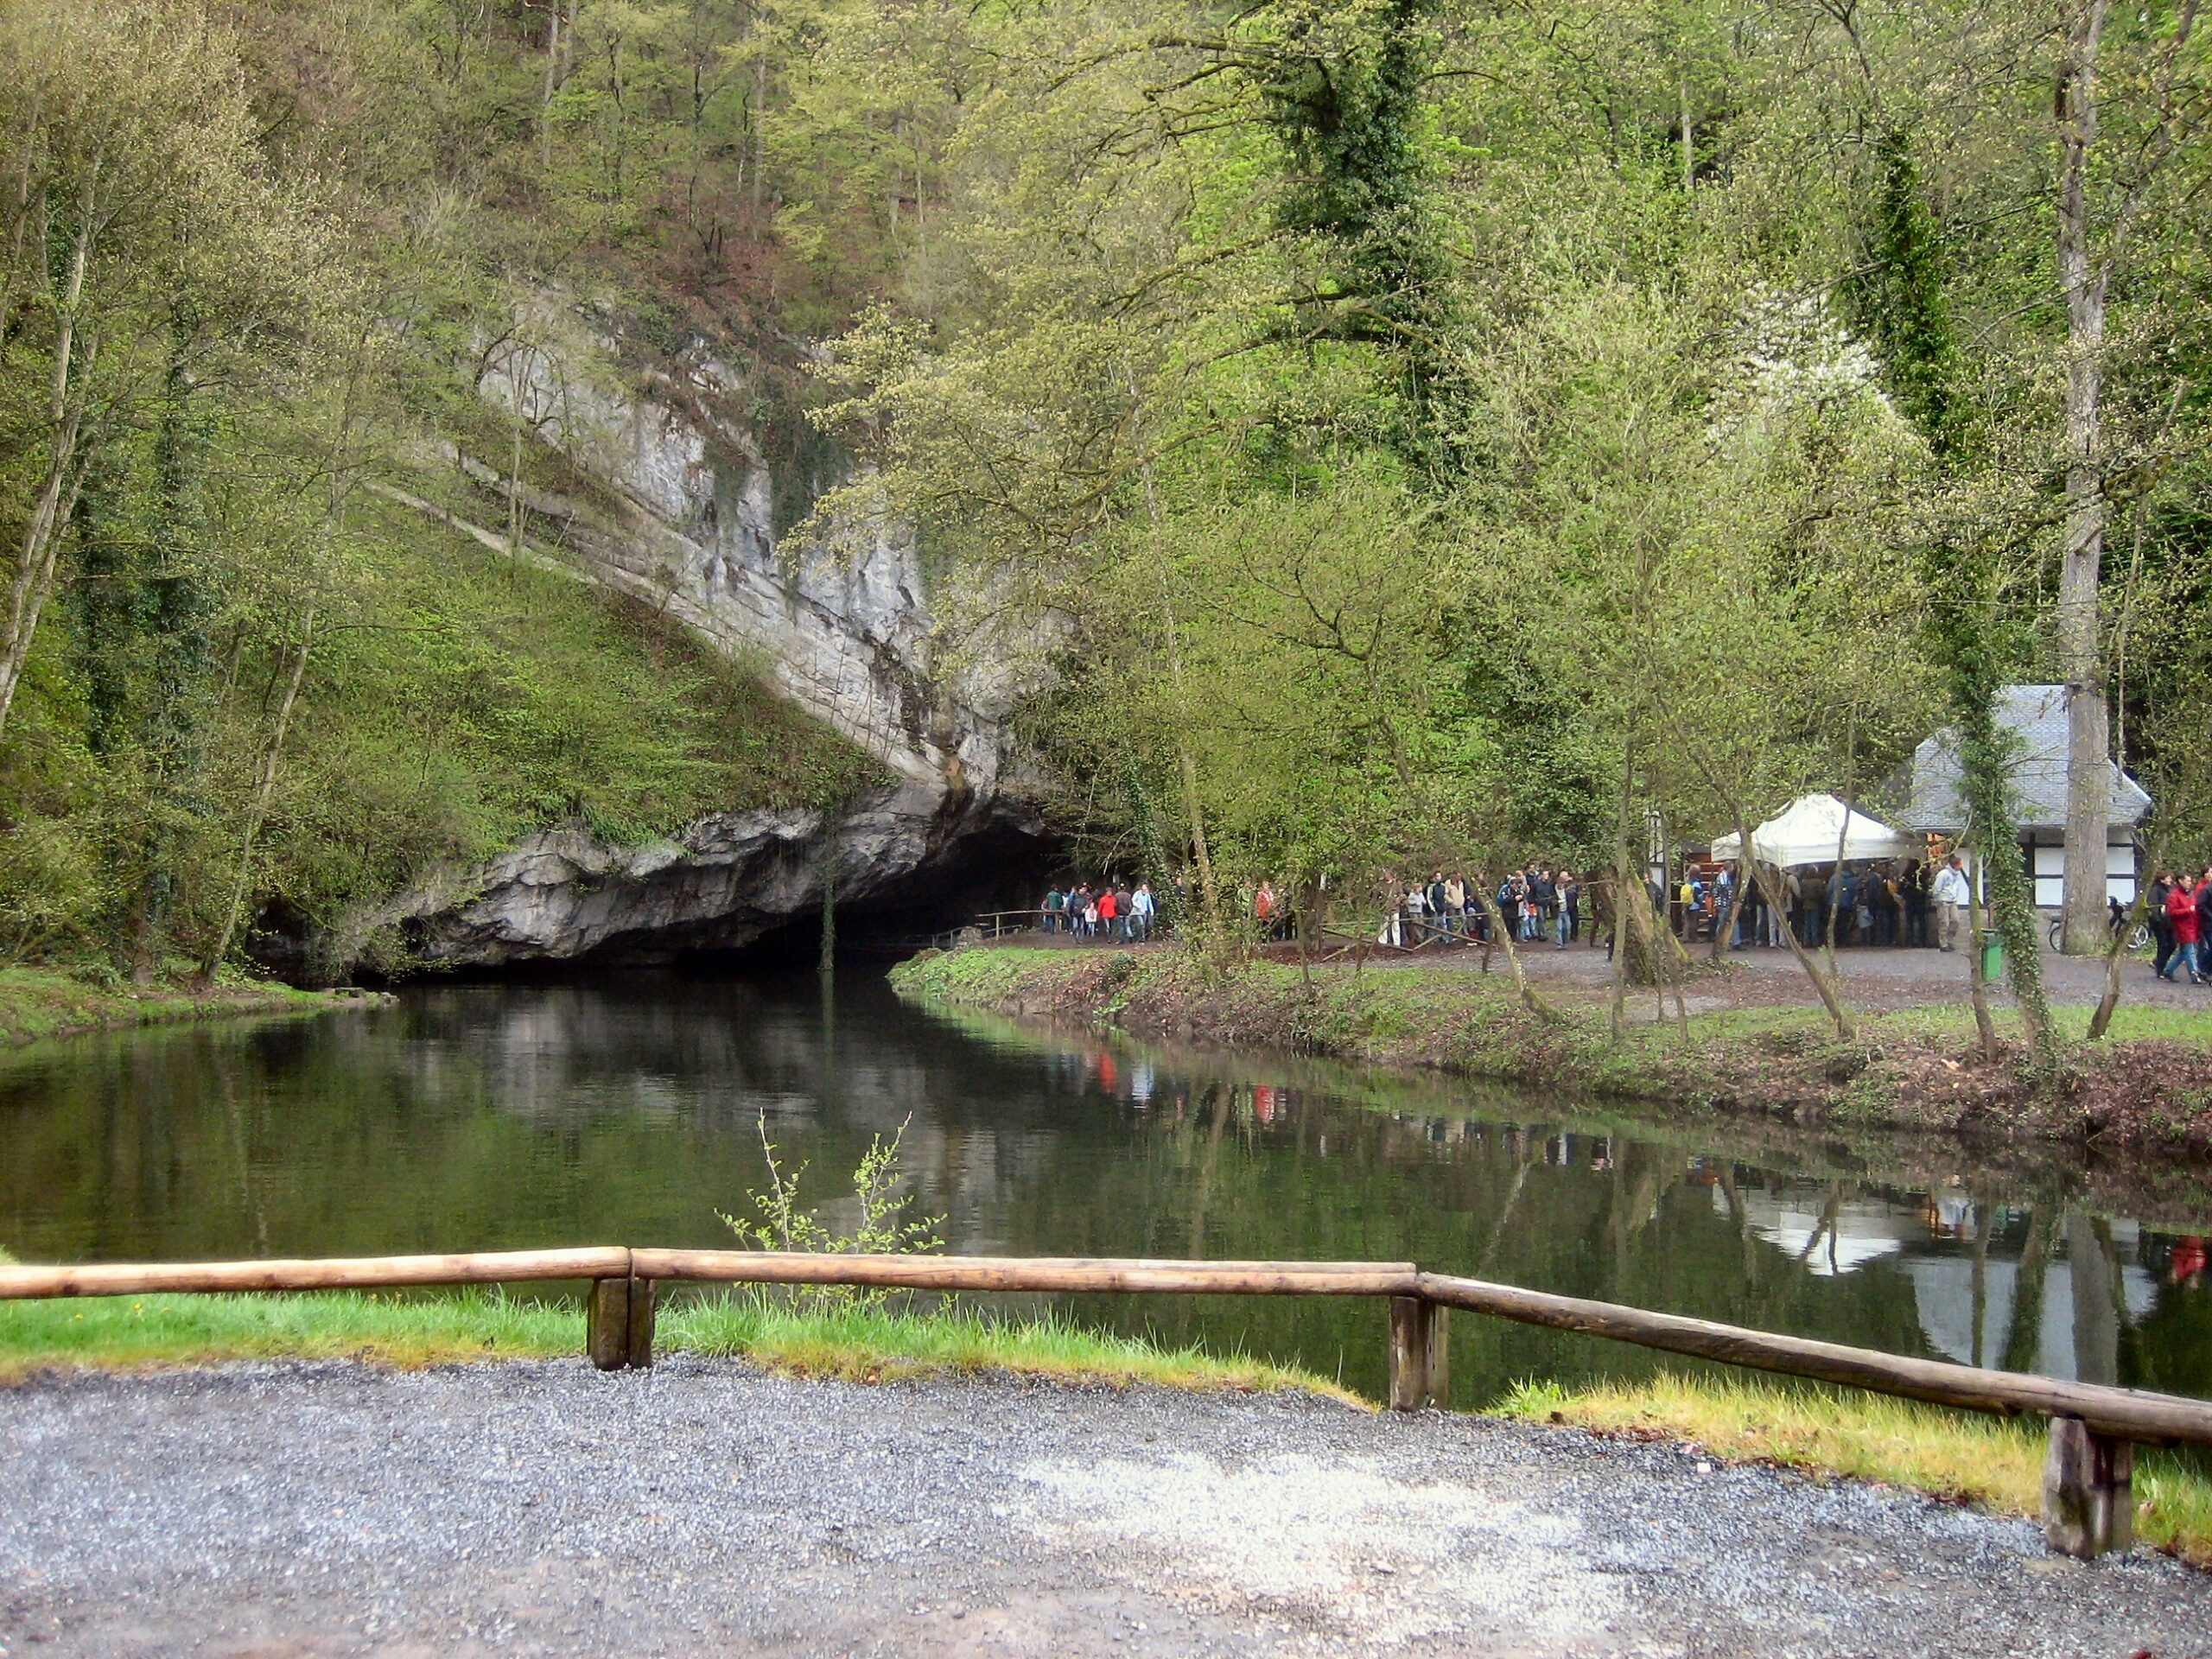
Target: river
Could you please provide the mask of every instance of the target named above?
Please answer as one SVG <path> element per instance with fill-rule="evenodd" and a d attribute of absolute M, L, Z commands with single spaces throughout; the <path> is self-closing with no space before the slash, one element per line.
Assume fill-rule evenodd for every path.
<path fill-rule="evenodd" d="M 903 1006 L 872 974 L 844 972 L 828 996 L 810 973 L 753 978 L 620 977 L 596 983 L 416 986 L 390 1007 L 251 1024 L 216 1024 L 51 1043 L 0 1058 L 0 1243 L 27 1262 L 169 1259 L 522 1248 L 598 1243 L 712 1246 L 733 1242 L 717 1211 L 741 1211 L 764 1179 L 763 1128 L 818 1199 L 836 1199 L 872 1137 L 906 1129 L 906 1166 L 953 1252 L 1414 1260 L 1425 1266 L 1889 1350 L 2212 1396 L 2212 1211 L 2051 1153 L 1982 1160 L 1942 1142 L 1851 1141 L 1759 1126 L 1643 1126 L 1524 1094 L 1331 1068 L 1286 1058 L 1171 1052 Z M 1090 1322 L 1297 1362 L 1373 1394 L 1383 1385 L 1383 1311 L 1375 1304 L 1316 1299 L 1065 1298 L 1063 1308 Z M 1633 1349 L 1457 1315 L 1451 1331 L 1454 1402 L 1474 1406 L 1521 1377 L 1633 1376 L 1680 1363 Z"/>

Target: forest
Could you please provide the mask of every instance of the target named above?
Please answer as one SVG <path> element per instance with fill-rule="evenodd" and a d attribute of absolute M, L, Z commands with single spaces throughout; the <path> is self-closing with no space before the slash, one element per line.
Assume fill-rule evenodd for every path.
<path fill-rule="evenodd" d="M 1189 872 L 1195 927 L 1216 926 L 1239 882 L 1364 898 L 1392 871 L 1536 855 L 1630 867 L 1654 813 L 1684 836 L 1742 830 L 1810 787 L 1872 803 L 1922 736 L 1955 730 L 1982 842 L 2011 845 L 1998 693 L 2023 680 L 2069 688 L 2070 812 L 2101 823 L 2107 755 L 2151 791 L 2150 862 L 2212 858 L 2212 558 L 2207 558 L 2209 47 L 2187 3 L 1370 0 L 10 0 L 0 29 L 0 510 L 12 569 L 0 635 L 0 952 L 149 972 L 229 970 L 257 915 L 318 918 L 560 821 L 634 842 L 733 804 L 840 800 L 871 763 L 665 621 L 521 558 L 524 481 L 562 459 L 518 391 L 531 362 L 590 334 L 639 375 L 734 365 L 743 423 L 777 470 L 781 557 L 836 562 L 893 525 L 925 555 L 943 656 L 1014 676 L 1030 783 L 1067 842 L 1125 868 Z M 511 507 L 507 556 L 418 512 L 491 477 Z M 2101 884 L 2082 881 L 2070 944 L 2102 948 Z M 2017 871 L 1997 881 L 2000 930 L 2032 928 Z"/>

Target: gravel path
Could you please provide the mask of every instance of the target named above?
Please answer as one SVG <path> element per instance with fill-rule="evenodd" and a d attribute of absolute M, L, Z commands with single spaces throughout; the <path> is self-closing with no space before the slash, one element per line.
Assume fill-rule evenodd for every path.
<path fill-rule="evenodd" d="M 27 1656 L 919 1655 L 2212 1655 L 2212 1579 L 2147 1553 L 2086 1566 L 2046 1556 L 2035 1530 L 1891 1491 L 1708 1465 L 1679 1450 L 1460 1416 L 1376 1417 L 1308 1397 L 1222 1397 L 984 1382 L 858 1387 L 777 1380 L 735 1364 L 675 1357 L 646 1374 L 598 1375 L 577 1362 L 495 1364 L 402 1375 L 346 1363 L 246 1366 L 129 1378 L 80 1375 L 0 1389 L 0 1655 Z"/>

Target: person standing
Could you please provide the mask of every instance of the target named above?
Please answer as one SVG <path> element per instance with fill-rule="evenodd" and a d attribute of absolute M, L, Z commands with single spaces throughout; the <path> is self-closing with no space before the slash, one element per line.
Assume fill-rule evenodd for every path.
<path fill-rule="evenodd" d="M 1055 885 L 1049 890 L 1044 899 L 1042 908 L 1042 930 L 1049 935 L 1058 929 L 1060 914 L 1065 905 L 1065 897 Z"/>
<path fill-rule="evenodd" d="M 1928 889 L 1929 871 L 1925 861 L 1916 860 L 1910 864 L 1902 884 L 1905 907 L 1905 942 L 1910 947 L 1924 948 L 1929 944 L 1929 896 Z"/>
<path fill-rule="evenodd" d="M 1575 938 L 1580 927 L 1580 885 L 1572 870 L 1563 869 L 1559 872 L 1556 891 L 1559 911 L 1557 949 L 1566 950 Z"/>
<path fill-rule="evenodd" d="M 1253 899 L 1253 914 L 1259 935 L 1264 942 L 1274 938 L 1275 899 L 1269 881 L 1263 878 Z"/>
<path fill-rule="evenodd" d="M 1466 896 L 1464 880 L 1456 872 L 1446 879 L 1443 884 L 1444 905 L 1443 913 L 1444 925 L 1447 932 L 1457 932 L 1463 919 Z"/>
<path fill-rule="evenodd" d="M 1946 952 L 1954 951 L 1961 909 L 1969 902 L 1971 893 L 1958 855 L 1952 855 L 1935 879 L 1931 896 L 1938 911 L 1939 950 Z"/>
<path fill-rule="evenodd" d="M 1141 944 L 1148 942 L 1157 910 L 1154 897 L 1147 882 L 1141 881 L 1130 899 L 1130 932 L 1133 942 Z"/>
<path fill-rule="evenodd" d="M 2146 915 L 2154 941 L 2154 974 L 2162 975 L 2174 952 L 2175 938 L 2172 924 L 2166 915 L 2166 902 L 2174 883 L 2171 872 L 2162 869 L 2157 872 L 2146 899 Z"/>
<path fill-rule="evenodd" d="M 2166 899 L 2166 913 L 2174 931 L 2175 950 L 2159 975 L 2160 979 L 2173 979 L 2177 968 L 2185 969 L 2190 984 L 2202 984 L 2206 977 L 2199 969 L 2198 953 L 2201 928 L 2201 914 L 2194 886 L 2185 874 L 2177 879 Z"/>

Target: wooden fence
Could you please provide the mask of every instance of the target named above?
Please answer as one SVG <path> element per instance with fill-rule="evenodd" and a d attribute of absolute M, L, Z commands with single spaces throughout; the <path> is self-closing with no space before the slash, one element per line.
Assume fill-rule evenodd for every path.
<path fill-rule="evenodd" d="M 1357 1296 L 1389 1300 L 1389 1406 L 1401 1411 L 1446 1403 L 1446 1311 L 1453 1308 L 1823 1382 L 1847 1385 L 1961 1409 L 2050 1420 L 2043 1497 L 2044 1533 L 2054 1548 L 2087 1557 L 2132 1543 L 2133 1444 L 2212 1446 L 2212 1402 L 1935 1362 L 1421 1270 L 1414 1264 L 796 1254 L 606 1247 L 522 1252 L 167 1264 L 0 1267 L 0 1300 L 166 1293 L 356 1289 L 560 1281 L 588 1281 L 586 1353 L 606 1370 L 651 1364 L 658 1286 L 664 1281 L 855 1287 L 945 1293 L 1045 1293 Z"/>

